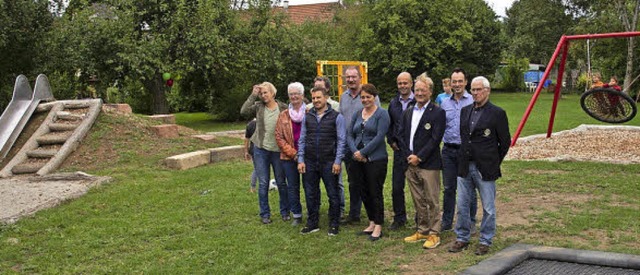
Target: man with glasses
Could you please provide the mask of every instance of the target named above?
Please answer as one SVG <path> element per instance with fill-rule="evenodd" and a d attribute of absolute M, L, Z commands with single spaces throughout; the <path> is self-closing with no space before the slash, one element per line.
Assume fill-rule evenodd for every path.
<path fill-rule="evenodd" d="M 360 93 L 362 88 L 362 76 L 357 66 L 350 66 L 346 68 L 344 75 L 348 89 L 341 95 L 340 102 L 340 111 L 346 122 L 347 129 L 352 127 L 351 123 L 353 115 L 363 108 L 360 97 Z M 347 149 L 345 153 L 344 161 L 348 176 L 350 200 L 349 215 L 343 219 L 342 224 L 354 224 L 360 222 L 360 214 L 362 206 L 361 191 L 361 187 L 354 183 L 352 178 L 362 176 L 360 175 L 355 175 L 350 171 L 350 167 L 353 160 L 350 156 L 354 153 Z M 380 100 L 376 95 L 375 104 L 380 108 Z"/>
<path fill-rule="evenodd" d="M 495 203 L 496 189 L 495 182 L 501 175 L 500 166 L 509 149 L 511 140 L 506 112 L 499 107 L 489 102 L 490 88 L 490 82 L 484 77 L 480 76 L 473 79 L 471 83 L 471 92 L 474 103 L 462 109 L 460 126 L 461 144 L 459 159 L 458 188 L 458 211 L 455 232 L 457 237 L 455 243 L 449 248 L 449 252 L 457 253 L 465 249 L 469 246 L 472 225 L 469 210 L 471 202 L 476 200 L 471 195 L 477 189 L 481 198 L 483 214 L 480 230 L 479 243 L 475 252 L 476 256 L 487 254 L 496 230 L 496 214 Z"/>
<path fill-rule="evenodd" d="M 462 108 L 472 104 L 474 100 L 466 90 L 467 80 L 466 72 L 461 68 L 455 68 L 452 73 L 451 78 L 451 82 L 453 95 L 449 97 L 444 98 L 440 106 L 446 113 L 446 127 L 443 139 L 444 145 L 442 148 L 443 176 L 443 212 L 441 222 L 441 232 L 452 230 L 453 221 L 456 205 L 457 175 L 458 171 L 458 153 L 461 145 L 460 128 L 460 115 Z M 477 207 L 477 198 L 474 190 L 471 196 L 470 210 L 471 220 L 475 226 Z"/>

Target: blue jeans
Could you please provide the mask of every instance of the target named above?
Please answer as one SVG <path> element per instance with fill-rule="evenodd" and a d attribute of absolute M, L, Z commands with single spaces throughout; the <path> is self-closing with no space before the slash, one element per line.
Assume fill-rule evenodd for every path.
<path fill-rule="evenodd" d="M 257 175 L 255 170 L 256 169 L 252 170 L 251 179 L 251 187 L 254 188 L 255 188 L 258 180 Z"/>
<path fill-rule="evenodd" d="M 274 152 L 255 147 L 254 150 L 254 168 L 257 174 L 259 183 L 258 194 L 259 201 L 260 217 L 265 218 L 270 218 L 271 215 L 268 196 L 270 176 L 270 166 L 273 170 L 275 180 L 278 187 L 280 212 L 283 217 L 289 215 L 288 191 L 282 164 L 279 152 Z"/>
<path fill-rule="evenodd" d="M 327 195 L 329 199 L 329 227 L 338 227 L 339 225 L 340 212 L 339 205 L 338 175 L 332 174 L 332 162 L 327 162 L 325 163 L 305 163 L 306 169 L 303 178 L 308 215 L 307 222 L 307 226 L 311 228 L 318 227 L 319 219 L 320 197 L 320 190 L 319 183 L 321 178 L 324 183 Z"/>
<path fill-rule="evenodd" d="M 452 228 L 454 213 L 455 215 L 456 201 L 456 193 L 458 184 L 457 180 L 458 166 L 458 159 L 457 155 L 459 149 L 447 146 L 443 146 L 442 151 L 442 155 L 443 169 L 442 173 L 443 179 L 443 212 L 441 222 L 442 226 L 441 230 L 448 230 Z M 477 196 L 475 191 L 473 191 L 470 204 L 470 210 L 471 220 L 474 226 L 476 222 L 477 206 Z"/>
<path fill-rule="evenodd" d="M 345 201 L 344 186 L 342 177 L 343 173 L 344 170 L 342 168 L 338 176 L 339 200 L 340 212 L 340 216 L 342 219 L 345 209 Z M 320 191 L 320 195 L 321 197 L 321 193 Z"/>
<path fill-rule="evenodd" d="M 457 241 L 469 243 L 472 225 L 469 210 L 472 196 L 476 188 L 480 194 L 483 210 L 483 215 L 480 230 L 480 236 L 479 243 L 485 245 L 490 246 L 496 231 L 496 213 L 495 204 L 496 190 L 495 181 L 486 181 L 482 180 L 481 175 L 477 169 L 475 162 L 469 162 L 469 174 L 465 177 L 458 177 L 458 202 L 457 200 L 458 211 L 457 220 L 455 228 L 455 232 L 457 236 Z"/>
<path fill-rule="evenodd" d="M 300 201 L 300 175 L 297 168 L 297 161 L 289 160 L 281 160 L 284 171 L 286 177 L 288 189 L 288 193 L 289 207 L 292 213 L 294 218 L 302 218 L 302 207 Z"/>
<path fill-rule="evenodd" d="M 343 169 L 342 168 L 338 176 L 338 181 L 339 197 L 340 213 L 340 217 L 342 217 L 344 213 L 345 209 L 345 199 L 344 186 L 342 177 L 343 173 Z"/>

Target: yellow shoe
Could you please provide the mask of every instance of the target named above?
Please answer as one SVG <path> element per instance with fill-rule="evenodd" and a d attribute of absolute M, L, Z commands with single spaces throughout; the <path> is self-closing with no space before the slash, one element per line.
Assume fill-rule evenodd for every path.
<path fill-rule="evenodd" d="M 416 232 L 416 233 L 408 237 L 404 238 L 404 241 L 410 243 L 414 243 L 419 241 L 428 239 L 428 236 L 430 235 L 424 235 L 419 232 Z"/>
<path fill-rule="evenodd" d="M 438 235 L 428 235 L 426 240 L 423 245 L 423 248 L 428 249 L 432 249 L 437 247 L 440 243 L 440 239 Z"/>

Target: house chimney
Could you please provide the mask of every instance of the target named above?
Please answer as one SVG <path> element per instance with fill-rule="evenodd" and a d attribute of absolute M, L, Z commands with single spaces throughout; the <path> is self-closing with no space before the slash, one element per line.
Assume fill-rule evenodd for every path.
<path fill-rule="evenodd" d="M 286 12 L 288 9 L 289 4 L 289 0 L 284 0 L 283 3 L 283 7 Z"/>

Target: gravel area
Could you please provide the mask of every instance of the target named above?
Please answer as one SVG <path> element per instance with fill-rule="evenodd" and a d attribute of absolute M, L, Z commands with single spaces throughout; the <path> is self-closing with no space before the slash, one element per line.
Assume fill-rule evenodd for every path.
<path fill-rule="evenodd" d="M 520 138 L 517 142 L 515 146 L 510 149 L 506 159 L 519 160 L 538 160 L 561 161 L 582 161 L 603 162 L 621 164 L 636 164 L 640 163 L 640 127 L 632 126 L 582 125 L 574 129 L 559 132 L 552 134 L 551 138 L 546 138 L 546 134 L 543 134 Z"/>
<path fill-rule="evenodd" d="M 110 181 L 110 177 L 98 177 L 89 175 L 81 172 L 75 173 L 65 173 L 53 174 L 41 177 L 35 176 L 15 176 L 11 178 L 4 179 L 0 179 L 0 223 L 5 223 L 9 224 L 14 223 L 22 217 L 31 215 L 40 210 L 53 207 L 58 205 L 64 201 L 82 196 L 93 186 L 99 185 Z"/>

